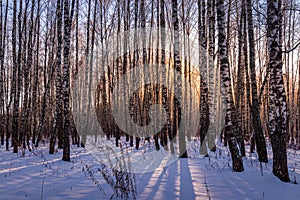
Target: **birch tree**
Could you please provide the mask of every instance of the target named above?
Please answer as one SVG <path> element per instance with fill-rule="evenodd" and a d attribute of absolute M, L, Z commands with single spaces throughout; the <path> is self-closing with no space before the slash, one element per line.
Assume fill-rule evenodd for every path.
<path fill-rule="evenodd" d="M 64 122 L 63 143 L 63 158 L 61 158 L 65 161 L 70 161 L 70 144 L 69 140 L 70 130 L 70 52 L 70 48 L 71 26 L 71 22 L 69 14 L 69 0 L 63 0 L 64 4 L 64 46 L 63 53 L 64 57 L 63 64 L 63 84 L 62 88 L 63 92 L 64 114 Z"/>
<path fill-rule="evenodd" d="M 182 85 L 181 74 L 182 70 L 181 67 L 180 54 L 179 33 L 178 9 L 178 5 L 177 0 L 172 0 L 171 5 L 172 3 L 172 19 L 174 35 L 174 50 L 173 48 L 174 54 L 174 63 L 175 71 L 177 71 L 177 72 L 174 78 L 176 83 L 174 87 L 177 87 L 179 91 L 182 91 Z M 187 158 L 186 145 L 185 137 L 185 133 L 179 133 L 179 152 L 180 158 Z M 175 131 L 179 131 L 180 117 L 180 113 L 174 113 L 178 116 L 173 119 L 176 123 L 176 127 Z M 180 110 L 181 105 L 175 101 L 174 106 Z"/>
<path fill-rule="evenodd" d="M 206 145 L 203 143 L 208 130 L 209 122 L 209 102 L 207 77 L 206 60 L 207 62 L 206 52 L 207 48 L 206 44 L 207 44 L 206 40 L 205 29 L 206 20 L 205 19 L 205 1 L 199 0 L 198 1 L 198 31 L 199 55 L 200 55 L 199 60 L 199 71 L 203 72 L 200 78 L 200 87 L 201 91 L 200 96 L 200 103 L 201 101 L 200 108 L 201 117 L 200 120 L 200 142 L 206 146 L 203 148 L 201 148 L 203 152 L 201 152 L 207 156 L 207 152 Z M 207 14 L 210 20 L 211 11 L 211 2 L 208 2 L 208 10 Z"/>
<path fill-rule="evenodd" d="M 61 0 L 57 0 L 57 9 L 56 13 L 57 29 L 57 43 L 56 64 L 56 92 L 55 111 L 53 129 L 50 140 L 49 154 L 53 154 L 57 135 L 59 138 L 58 145 L 59 149 L 63 147 L 62 140 L 63 121 L 62 114 L 63 114 L 62 109 L 62 98 L 61 77 L 61 67 L 62 61 L 61 63 L 62 55 L 62 41 L 63 43 L 62 36 L 62 16 L 63 6 L 61 6 Z"/>
<path fill-rule="evenodd" d="M 251 0 L 246 2 L 247 8 L 248 29 L 249 45 L 249 59 L 250 75 L 252 91 L 252 103 L 251 108 L 252 122 L 254 130 L 254 135 L 257 151 L 259 157 L 259 161 L 262 162 L 268 162 L 267 152 L 265 140 L 260 116 L 260 106 L 257 91 L 257 83 L 256 79 L 257 77 L 256 73 L 255 60 L 255 52 L 254 31 L 253 23 L 252 10 L 252 4 Z"/>
<path fill-rule="evenodd" d="M 269 135 L 270 135 L 273 153 L 273 174 L 278 177 L 281 181 L 288 182 L 290 181 L 288 172 L 287 161 L 286 145 L 287 123 L 287 110 L 286 95 L 284 85 L 282 66 L 283 66 L 282 55 L 282 19 L 281 0 L 267 0 L 267 37 L 268 41 L 267 45 L 268 47 L 269 65 L 268 65 L 270 73 L 269 104 L 270 104 L 269 117 Z"/>
<path fill-rule="evenodd" d="M 225 90 L 226 102 L 226 106 L 225 133 L 227 138 L 232 159 L 232 166 L 234 171 L 240 172 L 244 170 L 243 165 L 242 158 L 237 141 L 236 136 L 236 125 L 237 127 L 236 121 L 234 118 L 235 107 L 234 107 L 231 83 L 230 69 L 229 68 L 228 53 L 226 43 L 225 23 L 224 16 L 225 18 L 225 13 L 224 0 L 218 0 L 216 5 L 217 9 L 217 15 L 218 31 L 219 35 L 218 38 L 219 58 L 220 66 L 221 78 L 223 82 L 222 86 Z"/>
<path fill-rule="evenodd" d="M 15 0 L 13 2 L 13 19 L 12 38 L 12 42 L 13 70 L 12 90 L 14 102 L 13 112 L 12 131 L 12 143 L 14 147 L 13 152 L 17 154 L 18 148 L 17 142 L 18 138 L 18 129 L 19 101 L 17 88 L 18 76 L 17 78 L 18 73 L 17 54 L 16 50 L 17 46 L 17 39 L 16 35 L 17 25 L 16 27 L 17 19 L 17 15 L 16 17 L 17 11 L 17 1 Z M 23 1 L 21 0 L 20 4 Z"/>

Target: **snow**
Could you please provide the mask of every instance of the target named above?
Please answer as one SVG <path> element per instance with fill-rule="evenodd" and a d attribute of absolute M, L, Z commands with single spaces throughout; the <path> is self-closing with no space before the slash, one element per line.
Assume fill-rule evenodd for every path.
<path fill-rule="evenodd" d="M 256 154 L 248 154 L 244 160 L 244 165 L 245 171 L 240 173 L 232 172 L 230 156 L 228 155 L 228 151 L 225 147 L 219 146 L 216 153 L 210 153 L 210 158 L 199 155 L 197 150 L 193 149 L 194 145 L 189 145 L 189 158 L 177 160 L 169 165 L 160 168 L 155 171 L 135 174 L 136 181 L 137 199 L 223 199 L 268 199 L 272 200 L 287 199 L 291 200 L 295 199 L 299 199 L 300 191 L 300 184 L 284 183 L 278 180 L 272 173 L 272 160 L 267 164 L 262 164 L 262 171 Z M 89 150 L 72 146 L 71 162 L 65 162 L 61 160 L 62 155 L 62 151 L 58 150 L 54 155 L 48 155 L 48 147 L 46 143 L 46 147 L 40 147 L 32 152 L 26 152 L 25 157 L 21 157 L 21 153 L 15 154 L 5 151 L 5 146 L 0 146 L 0 200 L 19 199 L 17 200 L 27 199 L 110 199 L 113 193 L 112 189 L 98 170 L 101 166 L 99 162 Z M 291 181 L 300 181 L 300 150 L 288 149 L 288 158 L 289 170 Z M 269 146 L 268 147 L 269 157 L 273 157 Z"/>

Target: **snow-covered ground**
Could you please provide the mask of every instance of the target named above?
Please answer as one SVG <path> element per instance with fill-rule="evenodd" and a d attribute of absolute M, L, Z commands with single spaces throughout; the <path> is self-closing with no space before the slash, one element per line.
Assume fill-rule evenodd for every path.
<path fill-rule="evenodd" d="M 204 158 L 191 148 L 189 150 L 189 154 L 190 158 L 178 160 L 167 166 L 150 172 L 135 174 L 136 190 L 137 199 L 213 199 L 258 199 L 281 200 L 285 199 L 292 200 L 296 200 L 300 198 L 300 184 L 284 183 L 280 182 L 277 178 L 272 175 L 272 162 L 260 165 L 255 154 L 247 156 L 244 160 L 245 171 L 241 173 L 236 173 L 232 172 L 230 158 L 225 147 L 219 148 L 217 153 L 212 153 L 210 158 Z M 26 152 L 25 157 L 21 157 L 21 154 L 14 154 L 11 152 L 6 152 L 4 146 L 0 147 L 0 199 L 7 200 L 14 199 L 18 200 L 25 199 L 100 199 L 110 199 L 113 193 L 113 190 L 103 177 L 99 170 L 102 166 L 87 149 L 72 147 L 72 155 L 71 162 L 65 162 L 61 160 L 62 154 L 61 149 L 53 155 L 49 155 L 47 145 L 44 147 L 40 147 L 32 152 Z M 291 180 L 300 182 L 300 151 L 288 149 L 288 160 Z M 269 155 L 271 158 L 271 151 L 269 148 Z"/>

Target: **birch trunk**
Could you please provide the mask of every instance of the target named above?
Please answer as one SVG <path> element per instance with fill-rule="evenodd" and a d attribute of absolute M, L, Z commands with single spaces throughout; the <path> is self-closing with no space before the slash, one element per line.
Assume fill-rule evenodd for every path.
<path fill-rule="evenodd" d="M 69 76 L 70 72 L 69 73 L 70 67 L 70 57 L 69 59 L 70 53 L 69 55 L 70 47 L 71 25 L 71 23 L 69 13 L 69 0 L 64 0 L 64 47 L 63 52 L 64 56 L 63 69 L 63 86 L 62 91 L 63 89 L 64 117 L 64 123 L 63 144 L 63 156 L 62 160 L 66 161 L 70 161 L 70 144 L 69 140 L 70 130 L 70 74 Z"/>
<path fill-rule="evenodd" d="M 257 152 L 259 157 L 259 161 L 267 163 L 268 161 L 266 145 L 260 116 L 260 106 L 257 91 L 256 73 L 255 60 L 255 53 L 254 32 L 253 22 L 252 11 L 252 3 L 251 1 L 247 1 L 247 10 L 248 26 L 249 48 L 249 59 L 250 75 L 252 91 L 251 117 L 254 131 L 254 135 L 256 146 Z"/>
<path fill-rule="evenodd" d="M 177 0 L 172 0 L 172 17 L 174 36 L 174 65 L 175 69 L 177 72 L 175 76 L 174 75 L 175 83 L 175 87 L 180 91 L 182 91 L 182 84 L 181 75 L 182 71 L 181 67 L 180 52 L 179 33 L 179 29 L 178 10 L 178 5 Z M 187 158 L 186 144 L 185 137 L 185 133 L 179 133 L 179 152 L 180 158 Z M 174 102 L 174 107 L 179 110 L 177 111 L 179 112 L 174 113 L 175 118 L 173 119 L 175 124 L 176 129 L 174 131 L 178 132 L 180 123 L 181 107 L 180 103 L 177 101 Z M 177 98 L 181 99 L 180 97 Z"/>
<path fill-rule="evenodd" d="M 267 3 L 268 6 L 267 11 L 267 36 L 268 40 L 267 44 L 268 48 L 270 76 L 269 101 L 270 108 L 269 113 L 269 135 L 270 135 L 273 153 L 273 174 L 278 177 L 281 181 L 288 182 L 290 181 L 288 172 L 287 163 L 286 143 L 287 125 L 287 110 L 286 95 L 284 86 L 282 66 L 283 66 L 282 60 L 281 25 L 282 18 L 281 13 L 281 0 L 268 0 Z"/>
<path fill-rule="evenodd" d="M 224 0 L 217 0 L 217 12 L 218 32 L 219 34 L 218 39 L 219 51 L 220 67 L 221 77 L 223 82 L 222 86 L 225 90 L 226 102 L 226 112 L 225 127 L 226 137 L 228 141 L 230 151 L 232 159 L 232 166 L 234 171 L 240 172 L 244 170 L 242 161 L 242 157 L 240 152 L 240 148 L 237 142 L 235 130 L 237 125 L 233 118 L 234 118 L 235 107 L 234 107 L 232 91 L 231 83 L 231 79 L 229 67 L 228 54 L 226 43 L 225 22 L 224 18 L 225 14 Z"/>

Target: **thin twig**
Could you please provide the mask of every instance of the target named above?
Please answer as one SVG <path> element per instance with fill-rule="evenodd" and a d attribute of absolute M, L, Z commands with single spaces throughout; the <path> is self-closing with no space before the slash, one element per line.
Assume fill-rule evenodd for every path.
<path fill-rule="evenodd" d="M 300 45 L 300 40 L 294 47 L 288 50 L 282 51 L 283 53 L 287 53 L 287 54 L 293 51 Z"/>
<path fill-rule="evenodd" d="M 211 200 L 211 196 L 210 195 L 208 186 L 206 178 L 206 176 L 204 176 L 204 180 L 206 188 L 206 190 L 209 200 Z"/>

